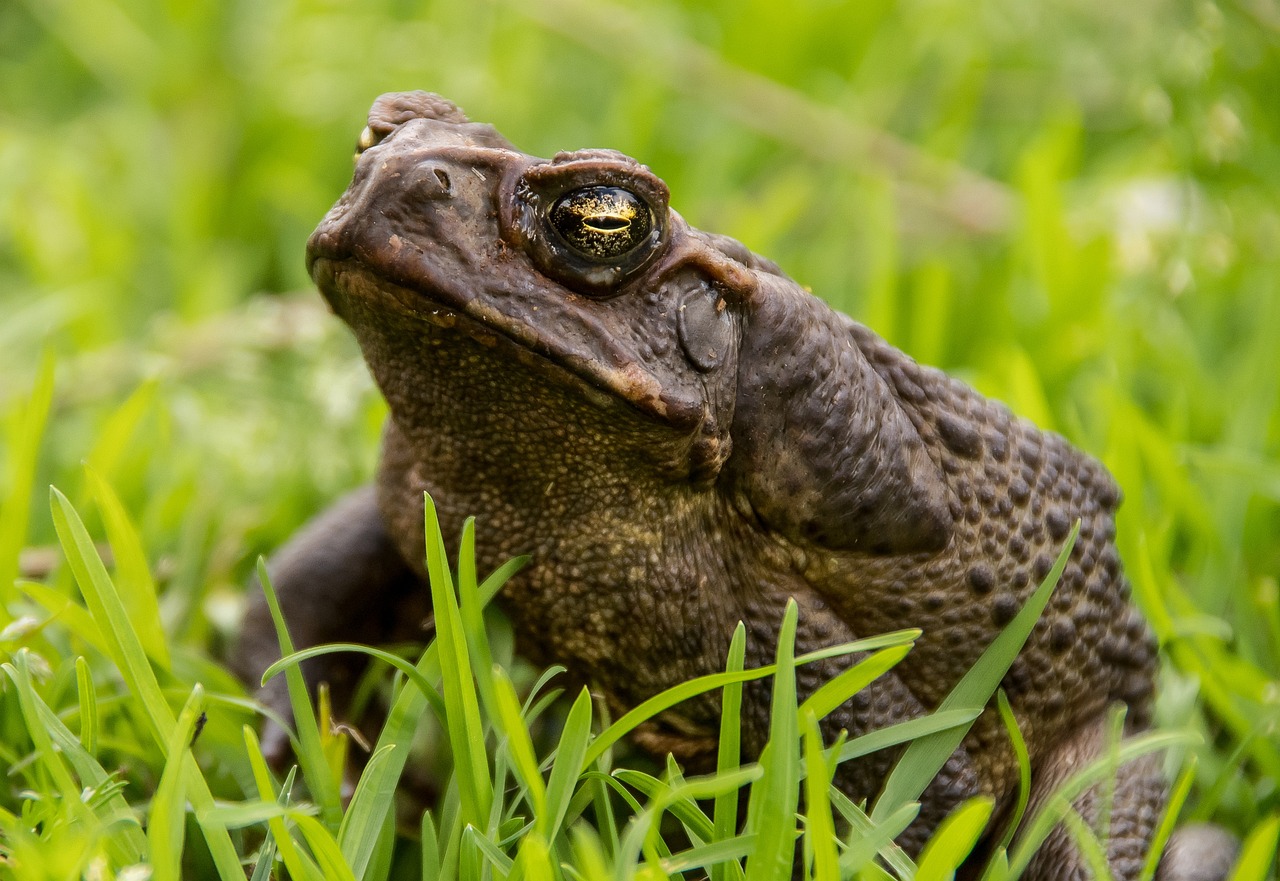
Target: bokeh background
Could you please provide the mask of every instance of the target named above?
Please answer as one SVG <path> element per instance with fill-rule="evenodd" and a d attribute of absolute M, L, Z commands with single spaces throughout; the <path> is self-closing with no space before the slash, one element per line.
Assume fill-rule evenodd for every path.
<path fill-rule="evenodd" d="M 350 177 L 352 151 L 370 101 L 382 91 L 424 88 L 445 94 L 534 154 L 605 145 L 633 154 L 670 183 L 673 206 L 695 225 L 735 236 L 920 360 L 943 367 L 1104 459 L 1125 487 L 1120 543 L 1137 594 L 1166 648 L 1160 719 L 1202 733 L 1195 812 L 1245 830 L 1280 802 L 1280 611 L 1280 7 L 1275 0 L 811 0 L 519 1 L 3 0 L 0 10 L 0 580 L 6 622 L 28 609 L 13 577 L 46 578 L 67 591 L 48 511 L 47 484 L 59 485 L 94 523 L 81 462 L 111 482 L 136 520 L 164 591 L 162 616 L 181 665 L 207 671 L 232 631 L 251 564 L 333 496 L 371 475 L 382 408 L 353 343 L 311 290 L 302 264 L 305 238 Z M 40 378 L 53 365 L 49 418 L 38 420 Z M 0 655 L 23 640 L 0 636 Z"/>

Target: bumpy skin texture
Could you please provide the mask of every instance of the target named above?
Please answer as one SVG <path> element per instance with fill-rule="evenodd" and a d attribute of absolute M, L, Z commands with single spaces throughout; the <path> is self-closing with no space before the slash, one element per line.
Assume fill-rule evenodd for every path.
<path fill-rule="evenodd" d="M 1124 702 L 1131 732 L 1148 724 L 1155 659 L 1152 635 L 1130 602 L 1113 541 L 1118 489 L 1100 464 L 934 369 L 918 365 L 732 240 L 693 229 L 667 207 L 667 187 L 636 161 L 608 150 L 561 154 L 549 162 L 521 153 L 489 126 L 469 123 L 453 104 L 425 92 L 385 95 L 373 106 L 353 182 L 308 242 L 309 270 L 336 313 L 350 325 L 391 408 L 375 495 L 355 495 L 304 531 L 272 564 L 297 641 L 345 637 L 363 616 L 380 616 L 422 578 L 422 493 L 435 498 L 446 535 L 456 535 L 466 514 L 481 515 L 479 565 L 484 571 L 519 553 L 534 560 L 501 596 L 525 652 L 537 660 L 561 662 L 621 710 L 687 678 L 721 669 L 734 625 L 747 622 L 750 664 L 769 663 L 787 598 L 800 604 L 797 652 L 894 629 L 920 626 L 924 634 L 905 661 L 828 717 L 823 732 L 858 734 L 929 712 L 971 665 L 1044 577 L 1076 519 L 1080 537 L 1050 604 L 1004 682 L 1030 751 L 1040 797 L 1098 750 L 1106 707 Z M 1017 793 L 1017 768 L 996 712 L 987 711 L 925 794 L 921 816 L 901 840 L 913 852 L 959 800 L 986 792 L 1006 811 Z M 621 188 L 645 203 L 654 223 L 636 247 L 614 256 L 580 254 L 549 219 L 564 194 L 599 186 Z M 1154 761 L 1126 766 L 1112 815 L 1110 857 L 1116 879 L 1136 878 L 1165 795 Z M 716 697 L 679 705 L 639 735 L 640 743 L 698 765 L 713 754 L 719 709 Z M 894 756 L 880 753 L 842 767 L 836 783 L 855 800 L 874 799 Z M 1032 871 L 1038 881 L 1085 877 L 1069 838 L 1058 832 Z M 250 610 L 239 666 L 256 673 L 273 658 L 265 608 Z M 759 686 L 744 707 L 744 751 L 758 753 L 768 730 L 768 689 Z M 799 671 L 801 698 L 849 664 L 848 657 Z M 607 239 L 618 219 L 594 217 L 591 233 Z"/>

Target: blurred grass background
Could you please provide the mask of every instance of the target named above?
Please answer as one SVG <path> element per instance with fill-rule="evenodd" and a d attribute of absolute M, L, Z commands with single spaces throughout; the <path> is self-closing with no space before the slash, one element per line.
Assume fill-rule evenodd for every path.
<path fill-rule="evenodd" d="M 184 668 L 205 670 L 231 632 L 251 562 L 338 493 L 371 475 L 382 409 L 354 345 L 312 292 L 302 264 L 305 237 L 346 184 L 367 105 L 382 91 L 423 88 L 443 93 L 532 153 L 608 145 L 640 158 L 671 184 L 674 206 L 695 225 L 735 236 L 920 360 L 946 368 L 1106 460 L 1127 492 L 1119 532 L 1129 574 L 1166 650 L 1160 718 L 1202 732 L 1197 810 L 1243 830 L 1280 804 L 1280 611 L 1280 6 L 1273 0 L 1198 2 L 1071 0 L 832 0 L 785 4 L 762 0 L 442 2 L 214 2 L 210 0 L 8 0 L 0 5 L 0 444 L 0 626 L 28 609 L 11 587 L 15 574 L 40 574 L 57 555 L 44 487 L 54 482 L 80 505 L 89 495 L 79 463 L 87 460 L 113 485 L 136 520 L 164 586 L 164 627 Z M 44 438 L 32 438 L 29 402 L 44 352 L 56 359 L 54 394 Z"/>

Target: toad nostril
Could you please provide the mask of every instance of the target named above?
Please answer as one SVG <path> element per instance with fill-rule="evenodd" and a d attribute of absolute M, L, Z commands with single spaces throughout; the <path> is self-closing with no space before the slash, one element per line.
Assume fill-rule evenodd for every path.
<path fill-rule="evenodd" d="M 448 173 L 441 169 L 437 168 L 434 171 L 435 176 L 444 191 L 448 192 L 451 186 L 451 182 Z"/>

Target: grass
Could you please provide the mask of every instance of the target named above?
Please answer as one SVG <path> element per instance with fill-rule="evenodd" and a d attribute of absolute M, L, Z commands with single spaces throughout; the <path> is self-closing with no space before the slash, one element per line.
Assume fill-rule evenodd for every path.
<path fill-rule="evenodd" d="M 370 100 L 382 90 L 427 87 L 446 94 L 532 152 L 611 145 L 647 161 L 671 186 L 675 207 L 697 226 L 734 235 L 922 361 L 942 366 L 1104 459 L 1126 491 L 1118 539 L 1135 594 L 1163 645 L 1158 731 L 1195 733 L 1164 744 L 1169 776 L 1186 795 L 1183 819 L 1215 819 L 1249 841 L 1240 877 L 1266 877 L 1280 806 L 1280 366 L 1274 344 L 1280 337 L 1280 22 L 1267 3 L 905 0 L 785 5 L 758 0 L 588 4 L 579 0 L 332 4 L 22 0 L 0 6 L 0 660 L 8 665 L 0 681 L 0 847 L 25 855 L 21 877 L 111 877 L 149 853 L 155 875 L 214 876 L 266 846 L 298 871 L 350 868 L 359 877 L 406 877 L 420 867 L 547 876 L 569 859 L 586 878 L 659 873 L 713 857 L 716 881 L 783 865 L 787 823 L 762 826 L 770 841 L 744 839 L 735 820 L 738 787 L 804 788 L 807 807 L 830 797 L 837 832 L 852 823 L 863 843 L 834 842 L 818 809 L 801 844 L 818 867 L 904 877 L 914 870 L 887 842 L 907 813 L 887 804 L 871 825 L 817 783 L 831 766 L 802 710 L 774 716 L 788 757 L 750 783 L 729 762 L 708 779 L 683 779 L 676 769 L 618 770 L 607 723 L 579 698 L 557 744 L 516 742 L 522 725 L 553 712 L 528 691 L 538 674 L 509 665 L 509 639 L 481 620 L 458 572 L 462 640 L 422 657 L 422 679 L 467 662 L 478 693 L 440 692 L 492 732 L 483 758 L 467 746 L 467 768 L 411 842 L 389 836 L 386 808 L 416 722 L 437 703 L 401 676 L 386 743 L 366 765 L 363 796 L 344 810 L 324 784 L 344 746 L 318 727 L 300 776 L 271 780 L 243 731 L 254 710 L 219 663 L 255 561 L 340 491 L 368 479 L 383 413 L 353 344 L 307 290 L 301 242 L 350 176 L 349 152 Z M 942 877 L 983 817 L 980 803 L 953 817 L 915 871 Z M 585 749 L 580 776 L 556 758 Z M 109 565 L 98 567 L 94 540 L 110 543 Z M 670 815 L 687 842 L 665 844 Z"/>
<path fill-rule="evenodd" d="M 399 684 L 387 723 L 345 806 L 339 796 L 346 763 L 334 761 L 334 731 L 318 722 L 264 566 L 258 567 L 287 657 L 266 674 L 286 673 L 295 717 L 297 765 L 283 784 L 272 777 L 251 724 L 241 730 L 253 787 L 237 802 L 215 802 L 209 777 L 192 758 L 215 700 L 230 707 L 243 701 L 195 683 L 176 717 L 160 681 L 173 675 L 169 664 L 147 651 L 147 619 L 159 608 L 154 590 L 122 590 L 126 574 L 109 575 L 81 518 L 66 496 L 51 490 L 54 524 L 84 601 L 79 620 L 86 640 L 103 646 L 100 660 L 127 686 L 117 709 L 150 739 L 157 780 L 143 820 L 125 800 L 122 774 L 103 768 L 96 690 L 84 655 L 72 661 L 78 686 L 61 715 L 55 711 L 57 672 L 29 648 L 18 649 L 0 669 L 8 676 L 31 753 L 10 771 L 30 787 L 20 814 L 0 808 L 1 875 L 14 878 L 127 877 L 144 865 L 161 880 L 192 872 L 229 879 L 243 877 L 242 860 L 261 878 L 281 863 L 292 878 L 631 878 L 700 869 L 733 879 L 790 879 L 800 830 L 807 878 L 881 874 L 871 861 L 882 853 L 903 879 L 946 877 L 968 853 L 991 815 L 992 801 L 980 797 L 962 807 L 938 830 L 917 867 L 890 840 L 916 814 L 918 797 L 991 697 L 1035 623 L 1068 558 L 1074 534 L 1038 591 L 934 714 L 829 746 L 818 735 L 817 721 L 904 657 L 919 630 L 874 637 L 797 658 L 794 652 L 797 606 L 788 604 L 774 666 L 743 671 L 745 627 L 738 625 L 725 673 L 702 677 L 660 694 L 595 733 L 593 701 L 585 688 L 574 699 L 550 755 L 537 757 L 530 727 L 546 705 L 535 687 L 522 707 L 507 671 L 510 654 L 495 661 L 482 609 L 522 561 L 515 561 L 479 584 L 474 567 L 474 525 L 464 529 L 455 588 L 431 498 L 427 497 L 426 543 L 437 634 Z M 771 734 L 759 762 L 739 767 L 734 736 L 724 738 L 715 774 L 687 779 L 672 761 L 661 776 L 611 765 L 611 748 L 637 725 L 682 700 L 711 689 L 724 688 L 726 705 L 740 707 L 742 682 L 773 677 Z M 419 852 L 410 856 L 394 835 L 396 786 L 427 710 L 434 709 L 453 768 L 442 802 L 422 815 Z M 868 814 L 829 787 L 838 762 L 909 739 L 910 744 Z M 796 699 L 795 668 L 811 660 L 851 652 L 872 653 L 802 703 Z M 1105 776 L 1125 759 L 1165 746 L 1178 736 L 1155 734 L 1133 739 L 1067 783 L 1065 799 Z M 1014 877 L 1067 801 L 1034 820 L 1012 856 Z M 134 525 L 121 513 L 110 528 L 119 547 L 137 543 Z M 690 845 L 676 850 L 661 829 L 667 812 L 677 819 Z M 847 843 L 837 835 L 832 798 L 855 830 Z M 193 860 L 185 830 L 189 816 L 205 847 Z M 292 782 L 299 768 L 311 794 L 309 803 L 294 800 Z M 750 792 L 742 830 L 734 820 L 739 790 Z M 630 820 L 618 824 L 611 789 L 630 807 Z M 100 483 L 99 508 L 110 509 L 114 499 Z M 996 861 L 992 877 L 1007 877 L 1008 866 Z M 78 719 L 78 738 L 59 715 Z M 802 777 L 807 797 L 802 811 L 798 799 Z M 714 800 L 710 817 L 698 800 Z M 590 810 L 596 822 L 578 822 Z"/>

